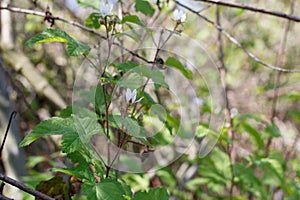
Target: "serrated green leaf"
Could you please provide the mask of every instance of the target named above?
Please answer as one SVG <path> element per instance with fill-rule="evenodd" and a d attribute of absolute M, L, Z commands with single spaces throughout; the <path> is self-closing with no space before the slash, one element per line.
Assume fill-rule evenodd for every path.
<path fill-rule="evenodd" d="M 136 0 L 135 6 L 135 10 L 138 12 L 139 11 L 146 15 L 152 17 L 155 11 L 155 10 L 148 1 L 144 0 Z"/>
<path fill-rule="evenodd" d="M 118 182 L 114 180 L 109 179 L 105 179 L 99 183 L 91 183 L 87 182 L 83 183 L 82 188 L 82 193 L 86 195 L 89 200 L 124 200 L 124 199 L 123 195 L 128 196 L 128 191 L 125 191 L 124 187 Z"/>
<path fill-rule="evenodd" d="M 144 77 L 137 73 L 130 73 L 125 77 L 124 77 L 117 83 L 120 87 L 127 88 L 131 89 L 131 90 L 141 87 L 143 83 Z"/>
<path fill-rule="evenodd" d="M 150 192 L 137 192 L 133 198 L 131 199 L 134 200 L 169 200 L 169 195 L 166 189 L 161 187 L 159 188 L 152 188 L 148 191 Z"/>
<path fill-rule="evenodd" d="M 67 44 L 67 53 L 71 56 L 77 56 L 82 54 L 86 54 L 90 51 L 90 47 L 88 45 L 75 41 L 77 40 L 71 39 L 73 40 L 69 40 Z"/>
<path fill-rule="evenodd" d="M 32 37 L 30 40 L 25 43 L 25 46 L 31 46 L 35 44 L 38 44 L 48 42 L 62 42 L 67 44 L 67 53 L 71 56 L 77 56 L 81 54 L 86 54 L 90 51 L 90 47 L 77 41 L 63 31 L 58 29 L 46 29 L 45 31 Z"/>
<path fill-rule="evenodd" d="M 104 133 L 103 130 L 102 126 L 98 123 L 96 118 L 84 117 L 86 118 L 80 118 L 74 117 L 74 122 L 76 125 L 77 135 L 69 136 L 68 144 L 69 144 L 75 147 L 76 146 L 72 145 L 76 143 L 74 139 L 77 139 L 78 142 L 79 138 L 83 144 L 86 144 L 90 142 L 90 138 L 94 135 L 96 134 L 100 134 Z"/>
<path fill-rule="evenodd" d="M 36 35 L 29 40 L 25 43 L 25 46 L 31 46 L 35 44 L 38 44 L 46 42 L 61 42 L 66 43 L 72 38 L 63 31 L 56 29 L 46 29 L 45 31 Z"/>
<path fill-rule="evenodd" d="M 139 66 L 133 69 L 134 72 L 141 74 L 141 75 L 151 79 L 154 83 L 160 86 L 164 86 L 165 88 L 169 88 L 168 84 L 165 81 L 164 76 L 162 72 L 158 70 L 153 70 L 146 66 L 142 65 Z"/>
<path fill-rule="evenodd" d="M 72 134 L 77 131 L 71 119 L 65 119 L 58 117 L 54 117 L 50 119 L 43 121 L 32 130 L 23 140 L 20 144 L 21 147 L 27 146 L 36 140 L 44 136 L 52 135 L 67 134 Z"/>
<path fill-rule="evenodd" d="M 166 60 L 165 65 L 176 68 L 177 69 L 187 78 L 190 79 L 192 79 L 192 71 L 188 69 L 185 68 L 180 61 L 179 62 L 176 58 L 170 57 Z"/>
<path fill-rule="evenodd" d="M 139 25 L 143 27 L 145 26 L 140 20 L 138 16 L 134 15 L 128 15 L 124 17 L 121 22 L 122 24 L 128 22 L 129 22 Z"/>
<path fill-rule="evenodd" d="M 112 118 L 117 124 L 119 128 L 121 128 L 123 127 L 126 132 L 131 135 L 137 138 L 142 138 L 146 137 L 146 133 L 143 127 L 139 126 L 139 124 L 134 120 L 132 118 L 126 117 L 125 118 L 119 115 L 113 115 L 113 118 Z"/>
<path fill-rule="evenodd" d="M 82 164 L 80 165 L 75 167 L 69 168 L 53 168 L 52 167 L 51 172 L 59 172 L 73 176 L 78 178 L 82 180 L 86 180 L 93 181 L 95 180 L 95 178 L 91 170 L 90 170 L 88 165 L 82 165 Z"/>

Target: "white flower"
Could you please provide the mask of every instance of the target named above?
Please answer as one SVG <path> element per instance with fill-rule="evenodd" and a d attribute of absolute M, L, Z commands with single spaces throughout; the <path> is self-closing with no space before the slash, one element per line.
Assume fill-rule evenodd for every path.
<path fill-rule="evenodd" d="M 114 4 L 112 2 L 106 1 L 104 3 L 103 1 L 100 7 L 100 12 L 102 16 L 104 16 L 111 15 Z"/>
<path fill-rule="evenodd" d="M 137 92 L 135 88 L 132 92 L 128 87 L 126 91 L 126 97 L 125 95 L 126 99 L 126 102 L 130 104 L 132 104 L 140 102 L 143 98 L 143 97 L 136 101 L 136 98 Z"/>
<path fill-rule="evenodd" d="M 174 18 L 175 21 L 180 22 L 184 22 L 186 19 L 186 14 L 183 10 L 177 9 L 176 9 L 173 14 Z"/>
<path fill-rule="evenodd" d="M 175 0 L 179 3 L 189 8 L 190 9 L 194 10 L 196 12 L 200 12 L 204 7 L 204 6 L 201 2 L 193 0 Z"/>

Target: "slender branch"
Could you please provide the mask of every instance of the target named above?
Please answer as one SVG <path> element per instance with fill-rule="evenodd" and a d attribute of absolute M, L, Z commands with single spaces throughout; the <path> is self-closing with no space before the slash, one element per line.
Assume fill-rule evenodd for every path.
<path fill-rule="evenodd" d="M 0 173 L 0 180 L 1 180 L 14 186 L 32 195 L 36 197 L 38 197 L 43 200 L 55 200 L 55 199 L 50 197 L 47 195 L 42 193 L 27 186 L 23 183 L 6 176 L 4 174 Z"/>
<path fill-rule="evenodd" d="M 297 22 L 300 22 L 300 17 L 290 14 L 288 14 L 276 11 L 268 10 L 266 9 L 253 7 L 245 4 L 236 3 L 230 2 L 226 2 L 218 0 L 195 0 L 209 3 L 214 4 L 225 6 L 227 7 L 238 8 L 255 12 L 257 12 L 274 16 L 286 19 Z"/>
<path fill-rule="evenodd" d="M 11 125 L 12 119 L 16 117 L 17 112 L 15 111 L 13 111 L 10 116 L 7 128 L 2 142 L 0 150 L 0 158 L 2 157 L 2 153 L 6 140 L 8 133 L 9 130 Z"/>
<path fill-rule="evenodd" d="M 285 73 L 300 73 L 300 69 L 286 69 L 275 66 L 267 63 L 263 61 L 257 57 L 252 53 L 249 51 L 238 41 L 231 35 L 227 32 L 220 26 L 215 23 L 211 20 L 197 12 L 190 8 L 176 1 L 178 5 L 179 5 L 185 8 L 196 15 L 204 20 L 208 23 L 212 25 L 217 29 L 233 43 L 245 52 L 248 56 L 249 57 L 258 63 L 264 66 L 273 70 L 279 71 Z"/>
<path fill-rule="evenodd" d="M 0 199 L 3 200 L 13 200 L 13 199 L 5 197 L 4 195 L 0 194 Z"/>
<path fill-rule="evenodd" d="M 227 143 L 227 152 L 229 157 L 231 174 L 232 174 L 231 179 L 229 191 L 229 198 L 230 200 L 233 198 L 234 180 L 234 172 L 233 168 L 234 158 L 233 154 L 234 148 L 233 149 L 234 142 L 233 123 L 232 119 L 230 115 L 230 105 L 228 95 L 228 88 L 226 80 L 227 72 L 225 63 L 224 58 L 224 49 L 223 45 L 222 34 L 220 30 L 218 32 L 218 37 L 219 55 L 219 59 L 221 64 L 219 68 L 218 67 L 220 75 L 222 84 L 225 92 L 225 114 L 226 120 L 229 124 L 228 131 L 229 138 L 233 141 L 232 142 L 231 144 Z M 220 17 L 220 13 L 219 6 L 217 6 L 216 9 L 216 15 L 217 25 L 221 27 Z"/>
<path fill-rule="evenodd" d="M 49 16 L 48 17 L 54 20 L 61 21 L 65 23 L 70 24 L 86 31 L 94 34 L 104 39 L 106 39 L 104 36 L 94 30 L 87 27 L 75 21 L 68 20 L 64 18 L 56 16 L 51 16 L 53 15 Z M 10 12 L 21 13 L 26 14 L 39 16 L 42 17 L 46 17 L 46 13 L 45 12 L 41 12 L 32 10 L 25 9 L 14 7 L 6 6 L 2 6 L 1 5 L 0 10 L 2 9 L 12 11 Z"/>
<path fill-rule="evenodd" d="M 90 33 L 91 33 L 100 38 L 106 40 L 107 38 L 95 30 L 87 27 L 83 25 L 78 22 L 70 20 L 61 17 L 50 15 L 52 16 L 47 16 L 50 18 L 54 20 L 59 21 L 72 25 Z M 14 7 L 6 6 L 0 6 L 0 10 L 8 10 L 12 12 L 38 16 L 43 17 L 44 17 L 47 15 L 43 12 L 35 11 L 31 10 Z M 150 61 L 149 61 L 143 57 L 132 51 L 127 48 L 123 47 L 121 44 L 114 42 L 112 44 L 117 46 L 121 48 L 129 53 L 134 56 L 144 61 L 145 62 L 150 63 Z"/>

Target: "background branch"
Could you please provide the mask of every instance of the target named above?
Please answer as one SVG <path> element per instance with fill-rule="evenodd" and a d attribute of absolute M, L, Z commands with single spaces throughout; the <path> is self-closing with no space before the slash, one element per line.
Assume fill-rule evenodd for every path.
<path fill-rule="evenodd" d="M 30 194 L 40 198 L 43 200 L 55 200 L 55 199 L 48 196 L 42 193 L 31 188 L 30 188 L 21 182 L 19 182 L 11 178 L 4 175 L 5 174 L 0 173 L 0 180 L 1 180 L 14 186 Z"/>
<path fill-rule="evenodd" d="M 238 8 L 255 12 L 257 12 L 274 16 L 286 19 L 297 22 L 300 22 L 300 17 L 292 15 L 293 14 L 288 14 L 276 11 L 273 11 L 261 8 L 257 8 L 244 4 L 235 3 L 231 2 L 226 2 L 218 0 L 194 0 L 196 1 L 200 1 L 209 3 L 214 4 L 225 6 L 227 7 Z"/>
<path fill-rule="evenodd" d="M 218 38 L 219 58 L 220 63 L 219 71 L 224 90 L 225 98 L 225 114 L 226 120 L 228 124 L 228 136 L 232 142 L 230 145 L 228 141 L 227 144 L 227 153 L 229 157 L 230 163 L 231 178 L 231 182 L 229 188 L 229 199 L 233 199 L 234 179 L 234 175 L 233 164 L 235 159 L 234 150 L 234 142 L 233 123 L 232 119 L 230 115 L 230 104 L 228 96 L 228 86 L 226 80 L 227 75 L 225 62 L 224 59 L 224 49 L 223 45 L 222 34 L 220 30 L 218 32 Z M 220 14 L 220 10 L 218 5 L 216 8 L 216 17 L 217 25 L 221 27 Z"/>
<path fill-rule="evenodd" d="M 197 12 L 190 8 L 184 5 L 177 1 L 176 1 L 178 5 L 179 5 L 185 8 L 196 15 L 204 20 L 215 27 L 217 29 L 223 34 L 233 43 L 245 52 L 248 56 L 249 57 L 258 63 L 264 66 L 273 70 L 279 71 L 285 73 L 300 73 L 300 69 L 286 69 L 275 66 L 267 63 L 263 61 L 257 57 L 252 53 L 246 49 L 243 45 L 227 32 L 220 26 L 211 20 Z"/>

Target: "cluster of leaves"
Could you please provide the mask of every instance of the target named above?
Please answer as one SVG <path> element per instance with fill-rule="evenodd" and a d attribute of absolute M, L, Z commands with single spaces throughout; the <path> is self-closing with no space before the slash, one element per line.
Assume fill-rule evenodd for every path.
<path fill-rule="evenodd" d="M 117 138 L 116 134 L 120 132 L 124 134 L 123 138 L 135 139 L 145 146 L 150 147 L 154 145 L 161 145 L 165 143 L 164 134 L 158 134 L 152 144 L 146 139 L 147 131 L 143 128 L 143 124 L 137 116 L 126 116 L 111 114 L 107 112 L 111 99 L 111 95 L 108 91 L 108 86 L 134 89 L 138 86 L 143 85 L 145 80 L 152 80 L 155 85 L 156 94 L 161 87 L 168 89 L 169 85 L 165 82 L 163 73 L 160 71 L 131 61 L 123 63 L 111 63 L 110 65 L 117 74 L 105 73 L 99 78 L 100 85 L 96 86 L 91 86 L 88 91 L 81 91 L 80 96 L 94 107 L 92 111 L 82 108 L 78 108 L 68 107 L 60 112 L 60 116 L 49 119 L 42 122 L 38 125 L 25 137 L 20 146 L 24 147 L 42 137 L 53 135 L 62 135 L 61 149 L 72 162 L 74 166 L 67 168 L 52 168 L 52 172 L 58 172 L 70 176 L 69 188 L 60 177 L 54 177 L 48 181 L 44 181 L 38 184 L 37 189 L 53 197 L 64 194 L 65 197 L 76 195 L 77 199 L 81 193 L 86 199 L 111 199 L 115 200 L 122 199 L 132 200 L 145 199 L 169 199 L 169 195 L 166 188 L 152 188 L 147 191 L 138 191 L 133 193 L 131 188 L 122 179 L 118 179 L 116 174 L 110 171 L 110 166 L 97 157 L 93 151 L 89 142 L 94 135 L 101 134 L 111 138 L 112 141 Z M 79 42 L 62 30 L 56 29 L 48 29 L 32 38 L 24 45 L 31 46 L 35 44 L 54 42 L 61 42 L 66 44 L 67 53 L 71 56 L 88 55 L 90 47 Z M 97 12 L 93 12 L 86 20 L 86 27 L 99 29 L 103 25 L 107 32 L 115 31 L 115 27 L 116 23 L 123 24 L 128 24 L 133 23 L 143 27 L 145 26 L 136 15 L 127 15 L 120 21 L 116 15 L 104 16 Z M 173 134 L 174 130 L 178 128 L 179 121 L 169 113 L 165 114 L 158 108 L 153 109 L 154 115 L 161 121 L 166 123 L 169 133 Z M 165 63 L 166 66 L 172 67 L 178 70 L 188 79 L 192 79 L 192 72 L 184 67 L 176 58 L 169 57 Z M 144 115 L 149 115 L 149 109 L 157 103 L 150 94 L 144 91 L 140 91 L 144 97 L 141 103 Z M 137 12 L 141 12 L 148 16 L 153 16 L 154 10 L 147 1 L 137 0 L 135 7 Z M 79 117 L 72 114 L 74 110 L 84 112 L 87 116 Z M 122 78 L 123 73 L 127 73 L 128 77 Z M 106 129 L 106 123 L 109 123 L 109 130 Z M 79 185 L 81 189 L 75 186 Z"/>

